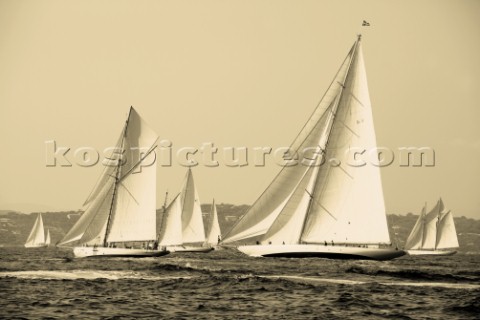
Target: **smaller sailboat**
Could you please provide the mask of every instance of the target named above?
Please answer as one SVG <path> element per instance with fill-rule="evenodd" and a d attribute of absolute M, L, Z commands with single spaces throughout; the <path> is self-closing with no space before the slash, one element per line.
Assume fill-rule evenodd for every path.
<path fill-rule="evenodd" d="M 451 255 L 456 253 L 456 250 L 459 246 L 453 216 L 450 210 L 445 209 L 442 199 L 440 198 L 434 208 L 433 208 L 426 214 L 426 205 L 424 206 L 420 215 L 406 242 L 405 249 L 409 255 Z"/>
<path fill-rule="evenodd" d="M 50 243 L 50 233 L 48 229 L 47 228 L 47 233 L 46 237 L 45 234 L 42 215 L 39 212 L 36 219 L 33 227 L 29 235 L 25 244 L 26 249 L 27 248 L 31 248 L 48 247 Z"/>
<path fill-rule="evenodd" d="M 181 193 L 178 194 L 167 208 L 162 221 L 161 228 L 158 237 L 158 245 L 166 247 L 169 252 L 208 252 L 214 249 L 205 245 L 205 233 L 200 201 L 195 186 L 191 170 L 189 167 Z"/>
<path fill-rule="evenodd" d="M 47 246 L 49 246 L 51 242 L 51 238 L 49 229 L 47 229 L 47 233 L 45 242 L 45 246 L 49 247 Z"/>
<path fill-rule="evenodd" d="M 221 240 L 221 232 L 218 220 L 218 215 L 215 203 L 215 200 L 213 200 L 211 210 L 209 217 L 209 222 L 207 226 L 207 234 L 206 238 L 205 245 L 210 247 L 215 248 L 217 247 Z"/>

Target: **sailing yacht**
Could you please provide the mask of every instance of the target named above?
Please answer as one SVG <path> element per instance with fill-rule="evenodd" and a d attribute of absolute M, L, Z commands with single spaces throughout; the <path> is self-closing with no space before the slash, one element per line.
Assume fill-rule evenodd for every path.
<path fill-rule="evenodd" d="M 48 247 L 50 243 L 50 233 L 48 229 L 47 230 L 47 235 L 45 236 L 44 226 L 43 223 L 43 219 L 41 213 L 38 213 L 38 214 L 33 227 L 30 233 L 24 246 L 27 248 L 31 248 Z"/>
<path fill-rule="evenodd" d="M 221 239 L 221 232 L 218 220 L 218 215 L 215 203 L 215 200 L 212 201 L 211 211 L 209 217 L 209 221 L 207 227 L 207 234 L 205 244 L 205 246 L 209 246 L 213 248 L 217 247 Z"/>
<path fill-rule="evenodd" d="M 251 256 L 276 257 L 323 257 L 327 258 L 387 260 L 402 256 L 405 252 L 392 247 L 388 229 L 379 166 L 376 158 L 361 166 L 354 156 L 366 155 L 377 146 L 360 37 L 355 42 L 317 107 L 292 144 L 286 159 L 302 158 L 297 165 L 284 166 L 267 188 L 244 215 L 233 227 L 221 243 L 226 246 L 237 244 L 240 251 Z"/>
<path fill-rule="evenodd" d="M 456 250 L 459 246 L 454 220 L 451 211 L 445 209 L 441 197 L 433 208 L 426 214 L 426 205 L 423 207 L 420 215 L 406 242 L 405 249 L 409 255 L 452 255 L 456 253 Z"/>
<path fill-rule="evenodd" d="M 154 157 L 154 151 L 158 137 L 156 133 L 149 128 L 132 106 L 115 149 L 111 156 L 105 164 L 105 168 L 96 185 L 84 204 L 85 212 L 60 242 L 58 246 L 74 246 L 73 250 L 75 257 L 148 257 L 165 255 L 169 251 L 156 249 L 156 166 L 150 157 Z"/>
<path fill-rule="evenodd" d="M 158 242 L 160 246 L 165 246 L 169 252 L 208 252 L 214 249 L 209 246 L 205 246 L 205 233 L 203 220 L 200 201 L 196 189 L 191 169 L 189 168 L 187 172 L 181 193 L 178 194 L 167 208 L 161 224 L 161 229 L 158 236 Z"/>

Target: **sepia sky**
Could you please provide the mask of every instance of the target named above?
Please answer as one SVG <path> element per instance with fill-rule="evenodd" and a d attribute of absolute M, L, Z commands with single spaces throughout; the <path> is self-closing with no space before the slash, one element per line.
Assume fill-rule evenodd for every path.
<path fill-rule="evenodd" d="M 180 188 L 187 170 L 175 160 L 175 152 L 182 147 L 199 147 L 210 142 L 220 149 L 217 154 L 218 167 L 206 167 L 200 154 L 194 156 L 200 164 L 192 169 L 202 203 L 209 203 L 214 196 L 217 203 L 252 204 L 280 169 L 272 155 L 266 156 L 266 166 L 255 166 L 252 148 L 289 146 L 319 101 L 356 38 L 361 33 L 378 145 L 397 152 L 400 147 L 431 147 L 435 152 L 435 167 L 400 167 L 398 159 L 381 170 L 387 213 L 418 213 L 426 201 L 432 207 L 440 195 L 454 215 L 480 218 L 480 96 L 480 1 L 468 1 L 146 1 L 0 1 L 0 143 L 2 150 L 0 173 L 0 209 L 35 210 L 79 210 L 102 170 L 102 166 L 83 167 L 75 163 L 74 150 L 83 147 L 95 148 L 103 158 L 103 149 L 113 146 L 122 128 L 130 106 L 134 107 L 163 140 L 172 141 L 173 162 L 171 167 L 157 165 L 157 208 L 162 206 L 166 189 L 170 192 L 170 201 Z M 72 167 L 47 167 L 47 141 L 55 140 L 58 147 L 71 147 L 67 156 Z M 223 147 L 248 147 L 249 166 L 227 167 Z M 360 27 L 364 19 L 370 23 L 370 27 Z"/>

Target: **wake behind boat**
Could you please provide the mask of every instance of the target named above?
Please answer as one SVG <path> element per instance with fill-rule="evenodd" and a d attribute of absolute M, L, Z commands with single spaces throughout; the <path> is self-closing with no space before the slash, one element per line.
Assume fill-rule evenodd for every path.
<path fill-rule="evenodd" d="M 439 199 L 434 208 L 427 214 L 426 211 L 426 205 L 424 206 L 420 215 L 406 242 L 405 248 L 409 255 L 452 255 L 456 253 L 456 250 L 459 246 L 458 239 L 454 222 L 453 216 L 449 210 L 445 210 L 442 199 Z"/>
<path fill-rule="evenodd" d="M 364 155 L 377 147 L 361 44 L 359 36 L 316 109 L 290 147 L 289 160 L 298 156 L 303 162 L 284 167 L 247 212 L 234 226 L 222 243 L 249 244 L 239 246 L 238 250 L 250 256 L 277 257 L 323 257 L 327 258 L 387 260 L 404 255 L 404 251 L 392 248 L 387 223 L 378 159 L 369 159 L 369 163 L 359 164 L 352 155 Z"/>
<path fill-rule="evenodd" d="M 156 165 L 145 166 L 142 162 L 152 155 L 158 136 L 155 132 L 151 130 L 132 107 L 116 148 L 98 181 L 92 192 L 85 202 L 86 210 L 80 218 L 60 242 L 59 246 L 74 246 L 73 251 L 76 257 L 149 257 L 165 255 L 169 251 L 159 250 L 156 241 Z"/>

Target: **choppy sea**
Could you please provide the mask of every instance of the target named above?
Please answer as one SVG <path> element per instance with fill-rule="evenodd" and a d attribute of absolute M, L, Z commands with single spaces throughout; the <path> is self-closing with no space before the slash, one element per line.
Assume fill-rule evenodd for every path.
<path fill-rule="evenodd" d="M 0 248 L 0 319 L 122 319 L 126 318 L 169 319 L 401 319 L 478 319 L 480 315 L 480 255 L 457 255 L 442 257 L 404 257 L 386 262 L 318 259 L 260 258 L 248 257 L 231 248 L 205 253 L 175 253 L 156 258 L 104 258 L 76 259 L 70 250 L 53 248 L 38 249 Z"/>

